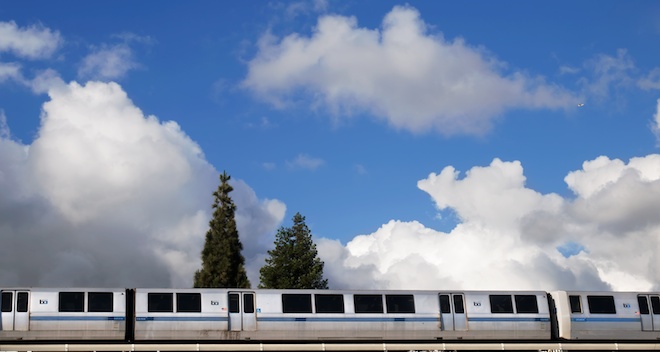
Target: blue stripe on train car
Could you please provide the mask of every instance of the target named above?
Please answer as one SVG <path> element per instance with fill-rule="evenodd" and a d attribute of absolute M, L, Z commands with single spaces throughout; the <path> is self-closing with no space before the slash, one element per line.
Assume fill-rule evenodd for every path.
<path fill-rule="evenodd" d="M 32 321 L 124 321 L 126 317 L 118 316 L 31 316 L 30 319 Z"/>
<path fill-rule="evenodd" d="M 188 322 L 197 321 L 221 321 L 225 322 L 228 321 L 228 317 L 184 317 L 168 316 L 166 317 L 136 317 L 136 321 L 184 321 Z"/>
<path fill-rule="evenodd" d="M 348 323 L 353 322 L 437 322 L 439 318 L 405 318 L 401 317 L 387 318 L 380 318 L 376 317 L 370 318 L 365 317 L 363 318 L 353 318 L 331 317 L 257 317 L 257 322 L 344 322 Z"/>
<path fill-rule="evenodd" d="M 589 317 L 591 318 L 571 318 L 572 323 L 573 322 L 608 322 L 606 323 L 615 322 L 617 323 L 624 322 L 641 323 L 641 318 L 593 318 Z"/>
<path fill-rule="evenodd" d="M 551 320 L 548 318 L 540 317 L 532 318 L 510 317 L 468 317 L 468 322 L 548 322 Z"/>

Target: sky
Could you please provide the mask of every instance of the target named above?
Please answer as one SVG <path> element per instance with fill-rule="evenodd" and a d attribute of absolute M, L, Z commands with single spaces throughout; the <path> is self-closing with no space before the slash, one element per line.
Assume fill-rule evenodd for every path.
<path fill-rule="evenodd" d="M 254 288 L 278 228 L 291 226 L 292 215 L 301 212 L 310 228 L 332 289 L 509 289 L 660 290 L 660 56 L 660 3 L 653 1 L 407 1 L 253 1 L 245 2 L 69 1 L 65 8 L 55 1 L 0 1 L 0 286 L 190 287 L 197 269 L 220 172 L 229 173 L 245 264 Z"/>

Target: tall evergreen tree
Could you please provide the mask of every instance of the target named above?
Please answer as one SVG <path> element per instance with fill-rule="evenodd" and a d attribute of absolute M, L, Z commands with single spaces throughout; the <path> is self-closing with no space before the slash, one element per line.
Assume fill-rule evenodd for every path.
<path fill-rule="evenodd" d="M 221 182 L 218 188 L 213 194 L 215 198 L 213 206 L 213 217 L 209 223 L 210 228 L 206 234 L 205 244 L 201 254 L 203 267 L 194 274 L 194 287 L 199 288 L 250 288 L 250 283 L 244 267 L 245 260 L 241 253 L 243 248 L 240 241 L 235 219 L 235 212 L 236 208 L 229 194 L 233 189 L 229 184 L 230 176 L 225 172 L 219 176 Z"/>
<path fill-rule="evenodd" d="M 266 260 L 266 265 L 260 269 L 260 288 L 293 289 L 328 289 L 328 280 L 323 278 L 324 263 L 317 256 L 316 246 L 313 242 L 311 233 L 305 222 L 305 217 L 297 212 L 293 218 L 293 226 L 289 228 L 281 227 L 276 234 L 275 249 L 268 251 L 269 256 Z"/>

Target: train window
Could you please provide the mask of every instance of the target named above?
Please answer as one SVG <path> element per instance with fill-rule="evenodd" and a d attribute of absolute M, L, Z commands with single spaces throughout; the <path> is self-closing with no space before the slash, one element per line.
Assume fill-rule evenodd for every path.
<path fill-rule="evenodd" d="M 383 308 L 382 295 L 354 295 L 354 299 L 355 313 L 383 313 Z"/>
<path fill-rule="evenodd" d="M 650 313 L 648 303 L 647 297 L 645 296 L 639 296 L 637 297 L 638 301 L 639 309 L 640 314 L 642 314 L 646 315 Z"/>
<path fill-rule="evenodd" d="M 315 303 L 316 313 L 344 313 L 344 302 L 343 295 L 339 294 L 315 294 Z"/>
<path fill-rule="evenodd" d="M 231 293 L 233 294 L 229 294 L 229 312 L 232 313 L 238 313 L 240 312 L 239 307 L 239 294 Z"/>
<path fill-rule="evenodd" d="M 534 295 L 515 295 L 516 313 L 539 313 L 537 302 L 537 297 Z"/>
<path fill-rule="evenodd" d="M 569 301 L 572 313 L 582 313 L 582 308 L 580 296 L 576 295 L 573 295 L 569 296 Z"/>
<path fill-rule="evenodd" d="M 587 299 L 590 313 L 595 314 L 616 314 L 615 304 L 613 296 L 587 296 Z"/>
<path fill-rule="evenodd" d="M 177 312 L 186 313 L 201 313 L 201 293 L 176 293 L 177 301 Z"/>
<path fill-rule="evenodd" d="M 413 295 L 386 295 L 386 305 L 388 313 L 415 313 L 414 299 Z"/>
<path fill-rule="evenodd" d="M 17 295 L 17 304 L 16 311 L 19 312 L 27 312 L 28 310 L 28 293 L 26 292 L 18 292 Z"/>
<path fill-rule="evenodd" d="M 113 292 L 88 292 L 88 312 L 113 312 Z"/>
<path fill-rule="evenodd" d="M 312 313 L 311 294 L 282 294 L 283 313 Z"/>
<path fill-rule="evenodd" d="M 660 315 L 660 296 L 651 296 L 651 299 L 652 311 L 654 315 Z"/>
<path fill-rule="evenodd" d="M 59 292 L 59 312 L 84 312 L 84 292 Z"/>
<path fill-rule="evenodd" d="M 513 313 L 513 306 L 512 302 L 511 295 L 490 295 L 489 297 L 490 299 L 491 313 Z"/>
<path fill-rule="evenodd" d="M 244 293 L 243 297 L 244 299 L 244 313 L 254 313 L 254 294 L 250 293 Z"/>
<path fill-rule="evenodd" d="M 2 292 L 1 299 L 0 297 L 1 303 L 1 307 L 0 311 L 3 312 L 12 312 L 13 300 L 13 292 Z"/>
<path fill-rule="evenodd" d="M 464 314 L 465 312 L 464 304 L 462 295 L 453 295 L 454 305 L 455 313 L 460 314 Z"/>
<path fill-rule="evenodd" d="M 440 307 L 441 313 L 451 313 L 451 308 L 450 304 L 449 295 L 440 295 Z"/>
<path fill-rule="evenodd" d="M 148 312 L 173 312 L 173 293 L 148 293 Z"/>

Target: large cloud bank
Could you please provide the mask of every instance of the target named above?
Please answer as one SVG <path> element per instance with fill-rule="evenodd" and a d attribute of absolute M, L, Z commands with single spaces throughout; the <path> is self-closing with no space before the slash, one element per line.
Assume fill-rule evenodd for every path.
<path fill-rule="evenodd" d="M 4 114 L 0 114 L 0 245 L 0 283 L 4 286 L 157 286 L 190 287 L 194 270 L 199 267 L 199 256 L 210 215 L 211 193 L 217 186 L 217 170 L 206 161 L 201 150 L 174 122 L 162 122 L 153 116 L 145 116 L 116 83 L 88 82 L 85 86 L 74 82 L 50 87 L 50 100 L 43 105 L 39 136 L 28 146 L 13 140 Z M 471 168 L 463 178 L 451 165 L 419 181 L 418 187 L 429 194 L 440 211 L 451 210 L 460 221 L 449 233 L 437 231 L 417 222 L 390 221 L 371 234 L 357 236 L 347 244 L 324 238 L 317 238 L 319 253 L 326 264 L 325 272 L 333 288 L 520 289 L 659 289 L 660 216 L 660 154 L 623 161 L 601 157 L 585 162 L 581 170 L 570 172 L 564 179 L 574 195 L 542 194 L 526 187 L 522 164 L 495 159 L 489 166 Z M 285 207 L 280 201 L 259 199 L 253 190 L 241 180 L 233 180 L 238 226 L 243 241 L 248 273 L 255 287 L 258 282 L 258 272 L 267 251 L 272 245 L 273 233 L 284 217 Z"/>
<path fill-rule="evenodd" d="M 249 72 L 242 85 L 276 106 L 283 106 L 295 93 L 302 92 L 313 98 L 313 105 L 322 105 L 342 116 L 364 111 L 386 120 L 392 126 L 418 132 L 433 129 L 445 134 L 462 133 L 482 134 L 489 129 L 494 118 L 507 109 L 567 108 L 575 106 L 576 100 L 567 91 L 546 83 L 541 77 L 531 77 L 521 72 L 503 73 L 504 64 L 491 57 L 484 50 L 467 45 L 462 39 L 446 40 L 441 36 L 427 33 L 426 26 L 414 8 L 397 6 L 383 19 L 382 30 L 359 28 L 355 17 L 322 16 L 311 36 L 292 34 L 280 39 L 267 34 L 259 42 L 257 55 L 249 62 Z"/>
<path fill-rule="evenodd" d="M 462 180 L 454 168 L 446 167 L 440 172 L 418 182 L 418 186 L 432 197 L 439 210 L 452 209 L 462 222 L 449 233 L 436 231 L 416 222 L 390 221 L 372 234 L 357 236 L 345 246 L 336 241 L 321 239 L 319 245 L 331 283 L 336 286 L 360 288 L 381 287 L 404 289 L 544 289 L 639 290 L 660 289 L 660 220 L 660 155 L 650 155 L 642 158 L 633 158 L 627 163 L 602 157 L 584 163 L 583 169 L 569 173 L 564 180 L 576 196 L 568 200 L 556 194 L 541 194 L 526 187 L 522 167 L 519 162 L 506 162 L 496 159 L 488 166 L 471 168 Z"/>
<path fill-rule="evenodd" d="M 200 267 L 200 254 L 210 214 L 211 194 L 218 184 L 217 171 L 206 160 L 198 145 L 183 133 L 175 122 L 160 122 L 155 116 L 145 116 L 130 100 L 120 86 L 114 83 L 90 82 L 83 86 L 74 82 L 67 85 L 55 85 L 49 91 L 50 100 L 43 105 L 39 135 L 30 146 L 12 140 L 3 113 L 0 128 L 0 271 L 0 284 L 12 286 L 157 286 L 191 287 L 193 271 Z M 284 216 L 285 206 L 277 200 L 259 200 L 249 186 L 239 180 L 234 180 L 234 200 L 238 207 L 237 220 L 244 241 L 255 243 L 246 253 L 248 260 L 264 251 L 264 238 L 269 238 Z M 252 268 L 249 276 L 256 282 L 256 270 Z"/>

